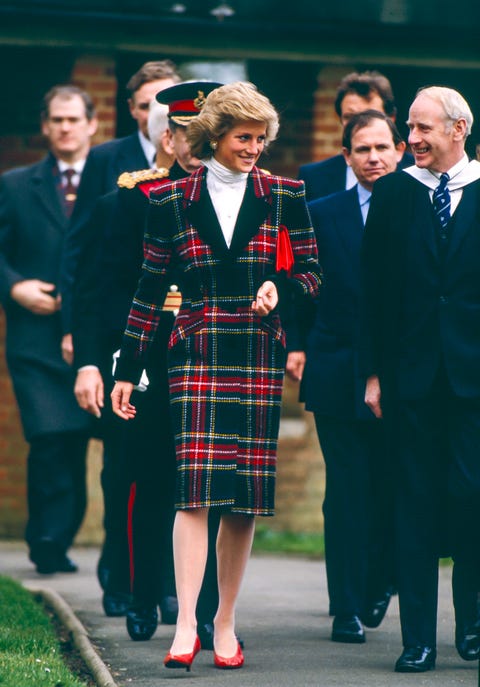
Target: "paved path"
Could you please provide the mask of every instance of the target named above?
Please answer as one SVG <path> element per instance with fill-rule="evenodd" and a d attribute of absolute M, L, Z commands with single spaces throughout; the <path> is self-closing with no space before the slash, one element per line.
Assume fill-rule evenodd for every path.
<path fill-rule="evenodd" d="M 172 626 L 160 626 L 152 639 L 144 643 L 133 643 L 126 634 L 124 619 L 105 618 L 100 603 L 101 593 L 94 573 L 99 551 L 93 548 L 78 548 L 71 553 L 80 566 L 80 573 L 72 575 L 39 576 L 28 561 L 25 546 L 20 543 L 0 541 L 0 572 L 32 585 L 53 588 L 67 601 L 87 629 L 93 642 L 120 687 L 220 686 L 239 687 L 411 687 L 446 687 L 452 685 L 478 686 L 478 664 L 461 661 L 453 646 L 453 615 L 451 605 L 450 568 L 441 568 L 438 655 L 436 671 L 419 675 L 393 673 L 393 665 L 401 650 L 397 599 L 393 600 L 386 618 L 380 628 L 368 631 L 366 645 L 347 645 L 330 642 L 331 620 L 328 616 L 324 563 L 295 558 L 254 556 L 250 561 L 240 600 L 237 619 L 238 630 L 245 642 L 246 666 L 241 670 L 228 673 L 212 668 L 212 652 L 200 652 L 190 673 L 166 670 L 161 660 L 168 649 L 172 635 Z"/>

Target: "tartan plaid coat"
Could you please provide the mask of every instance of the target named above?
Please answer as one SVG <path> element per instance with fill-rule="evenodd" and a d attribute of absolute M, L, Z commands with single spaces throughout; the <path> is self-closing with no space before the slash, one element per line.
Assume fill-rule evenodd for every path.
<path fill-rule="evenodd" d="M 269 175 L 254 167 L 249 176 L 230 247 L 226 244 L 206 186 L 206 167 L 186 178 L 165 185 L 150 195 L 150 210 L 145 238 L 142 274 L 129 316 L 116 375 L 117 379 L 138 382 L 159 319 L 161 306 L 170 282 L 169 273 L 174 268 L 182 293 L 182 305 L 174 324 L 169 343 L 169 386 L 177 460 L 176 508 L 221 507 L 236 513 L 273 516 L 276 454 L 286 351 L 285 336 L 277 309 L 264 318 L 252 312 L 251 305 L 261 284 L 268 279 L 274 281 L 282 294 L 286 286 L 306 297 L 317 297 L 321 279 L 315 238 L 305 201 L 303 182 Z M 295 261 L 290 278 L 283 272 L 275 273 L 276 244 L 279 224 L 288 228 Z"/>

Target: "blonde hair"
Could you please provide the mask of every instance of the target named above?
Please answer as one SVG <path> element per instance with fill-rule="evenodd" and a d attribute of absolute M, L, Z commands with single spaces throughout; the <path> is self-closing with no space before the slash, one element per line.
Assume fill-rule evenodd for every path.
<path fill-rule="evenodd" d="M 199 115 L 190 122 L 186 131 L 187 139 L 190 145 L 192 155 L 201 159 L 211 157 L 213 153 L 210 143 L 219 139 L 239 122 L 255 121 L 266 123 L 266 145 L 275 140 L 279 127 L 279 119 L 278 114 L 269 99 L 258 91 L 252 83 L 246 82 L 234 82 L 215 89 L 208 95 Z"/>

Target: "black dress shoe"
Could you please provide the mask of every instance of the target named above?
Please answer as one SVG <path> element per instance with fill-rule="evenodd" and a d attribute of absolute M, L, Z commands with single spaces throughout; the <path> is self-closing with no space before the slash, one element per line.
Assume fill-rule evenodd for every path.
<path fill-rule="evenodd" d="M 393 588 L 388 588 L 382 595 L 369 605 L 367 609 L 361 614 L 361 620 L 364 625 L 369 628 L 376 628 L 380 625 L 384 618 L 392 596 L 394 592 Z"/>
<path fill-rule="evenodd" d="M 55 541 L 49 538 L 42 538 L 36 543 L 32 545 L 30 553 L 30 559 L 35 563 L 38 574 L 52 574 L 57 572 L 70 573 L 78 572 L 78 567 L 65 553 Z"/>
<path fill-rule="evenodd" d="M 39 574 L 54 574 L 57 570 L 58 548 L 52 539 L 43 538 L 31 545 L 30 554 L 30 560 L 36 565 L 36 569 Z"/>
<path fill-rule="evenodd" d="M 361 621 L 357 616 L 353 615 L 354 616 L 336 616 L 333 621 L 331 640 L 336 642 L 353 643 L 365 643 L 366 640 L 364 630 Z"/>
<path fill-rule="evenodd" d="M 106 561 L 102 555 L 98 561 L 97 568 L 97 577 L 100 585 L 103 590 L 107 589 L 109 581 L 110 575 L 110 569 Z"/>
<path fill-rule="evenodd" d="M 57 572 L 68 573 L 74 573 L 78 571 L 78 565 L 71 559 L 65 554 L 59 556 L 57 567 Z"/>
<path fill-rule="evenodd" d="M 131 603 L 131 595 L 123 592 L 113 592 L 105 591 L 102 598 L 102 603 L 105 614 L 109 617 L 121 617 L 126 615 Z"/>
<path fill-rule="evenodd" d="M 395 672 L 408 673 L 426 672 L 435 668 L 436 651 L 434 648 L 426 646 L 417 646 L 415 647 L 405 647 L 401 655 L 395 665 Z"/>
<path fill-rule="evenodd" d="M 178 613 L 178 602 L 176 596 L 166 596 L 161 599 L 159 604 L 161 616 L 161 622 L 164 624 L 172 625 L 176 624 Z"/>
<path fill-rule="evenodd" d="M 147 641 L 153 636 L 157 628 L 158 622 L 158 614 L 156 605 L 152 606 L 142 606 L 138 605 L 128 609 L 126 616 L 126 623 L 127 631 L 132 640 L 137 641 Z"/>
<path fill-rule="evenodd" d="M 457 626 L 455 636 L 455 643 L 458 653 L 462 659 L 469 661 L 478 660 L 480 657 L 480 620 L 471 626 L 466 628 L 462 631 Z"/>

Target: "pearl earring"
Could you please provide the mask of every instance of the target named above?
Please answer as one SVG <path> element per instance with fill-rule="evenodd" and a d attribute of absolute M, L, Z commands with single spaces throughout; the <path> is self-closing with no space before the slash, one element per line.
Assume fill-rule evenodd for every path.
<path fill-rule="evenodd" d="M 210 144 L 211 149 L 214 151 L 217 149 L 218 143 L 217 141 L 211 141 Z"/>

